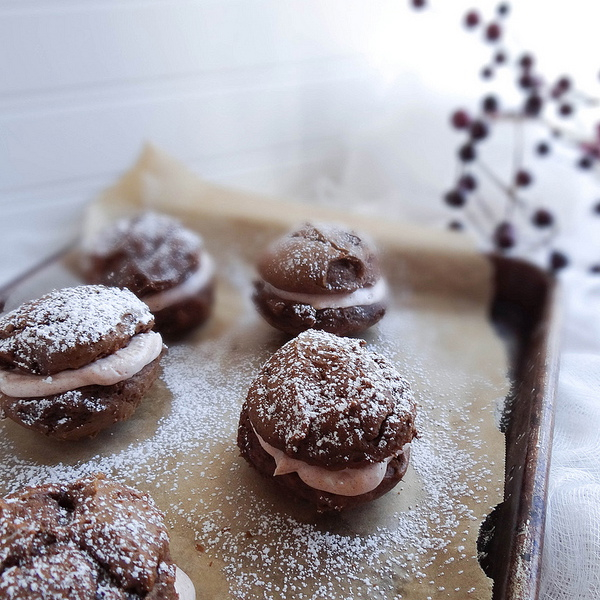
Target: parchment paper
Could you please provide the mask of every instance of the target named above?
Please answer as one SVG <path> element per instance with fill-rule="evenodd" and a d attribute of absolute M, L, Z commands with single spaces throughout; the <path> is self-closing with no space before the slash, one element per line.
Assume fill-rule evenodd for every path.
<path fill-rule="evenodd" d="M 267 199 L 205 183 L 159 151 L 148 147 L 132 170 L 90 207 L 84 228 L 84 238 L 119 215 L 149 207 L 174 214 L 201 233 L 220 270 L 215 311 L 208 324 L 171 348 L 163 361 L 163 374 L 132 419 L 86 442 L 57 444 L 5 420 L 0 426 L 0 483 L 4 494 L 26 484 L 79 476 L 99 470 L 153 495 L 171 525 L 172 555 L 195 583 L 198 599 L 281 598 L 330 598 L 491 599 L 491 584 L 479 567 L 475 554 L 479 525 L 493 506 L 501 500 L 504 471 L 504 439 L 497 427 L 499 411 L 509 386 L 507 350 L 488 320 L 491 271 L 489 263 L 457 235 L 429 231 Z M 319 516 L 260 477 L 240 458 L 235 442 L 238 415 L 248 387 L 264 360 L 288 339 L 262 321 L 249 301 L 255 258 L 265 244 L 285 230 L 309 218 L 342 222 L 371 233 L 380 249 L 393 296 L 392 307 L 382 321 L 363 336 L 370 347 L 391 357 L 416 390 L 420 436 L 412 445 L 411 465 L 404 481 L 384 497 L 364 507 L 339 515 Z M 23 283 L 10 300 L 6 309 L 53 288 L 78 282 L 74 256 Z"/>

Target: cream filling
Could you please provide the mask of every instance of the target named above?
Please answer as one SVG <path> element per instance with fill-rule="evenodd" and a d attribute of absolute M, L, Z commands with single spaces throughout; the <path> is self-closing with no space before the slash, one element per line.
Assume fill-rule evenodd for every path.
<path fill-rule="evenodd" d="M 176 570 L 174 586 L 180 600 L 196 600 L 196 592 L 193 583 L 187 574 L 176 565 L 175 568 Z"/>
<path fill-rule="evenodd" d="M 208 254 L 204 254 L 199 268 L 190 277 L 180 284 L 174 287 L 142 298 L 142 300 L 149 308 L 151 312 L 156 312 L 189 298 L 193 296 L 209 283 L 215 272 L 214 262 Z"/>
<path fill-rule="evenodd" d="M 385 299 L 387 292 L 387 285 L 385 279 L 381 278 L 373 286 L 362 288 L 350 293 L 332 294 L 314 294 L 290 292 L 277 288 L 264 281 L 266 291 L 286 300 L 309 305 L 318 310 L 330 308 L 345 308 L 355 306 L 366 306 L 374 304 Z"/>
<path fill-rule="evenodd" d="M 266 442 L 259 434 L 254 431 L 263 449 L 275 459 L 276 467 L 273 476 L 296 472 L 302 481 L 314 489 L 343 496 L 357 496 L 371 491 L 378 487 L 383 480 L 389 463 L 393 457 L 388 457 L 384 461 L 357 468 L 347 468 L 339 470 L 331 470 L 307 464 L 303 461 L 289 457 L 285 453 Z"/>
<path fill-rule="evenodd" d="M 8 396 L 20 398 L 41 397 L 57 394 L 89 385 L 97 385 L 108 386 L 130 378 L 159 356 L 163 348 L 162 338 L 159 333 L 151 331 L 133 336 L 129 344 L 110 355 L 96 360 L 78 369 L 69 369 L 50 376 L 29 374 L 12 371 L 0 371 L 0 391 Z"/>

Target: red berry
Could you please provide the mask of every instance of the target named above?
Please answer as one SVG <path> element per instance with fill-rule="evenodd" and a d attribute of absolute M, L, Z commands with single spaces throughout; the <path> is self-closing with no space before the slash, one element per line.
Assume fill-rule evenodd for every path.
<path fill-rule="evenodd" d="M 526 70 L 531 68 L 532 67 L 534 63 L 534 59 L 532 55 L 527 53 L 523 54 L 519 60 L 519 66 Z"/>
<path fill-rule="evenodd" d="M 550 255 L 550 267 L 553 272 L 559 271 L 567 266 L 569 262 L 568 257 L 563 253 L 559 251 L 553 251 Z"/>
<path fill-rule="evenodd" d="M 554 221 L 554 217 L 552 213 L 546 209 L 537 209 L 532 216 L 532 222 L 536 227 L 543 228 L 553 225 Z"/>
<path fill-rule="evenodd" d="M 471 144 L 464 144 L 459 150 L 458 154 L 461 161 L 466 162 L 471 162 L 476 159 L 476 152 L 474 146 Z"/>
<path fill-rule="evenodd" d="M 504 250 L 512 248 L 516 242 L 516 232 L 514 226 L 509 222 L 501 222 L 496 228 L 494 232 L 494 242 L 497 248 Z"/>
<path fill-rule="evenodd" d="M 527 97 L 523 109 L 526 115 L 534 117 L 539 115 L 543 107 L 543 101 L 541 97 L 537 94 L 533 93 Z"/>
<path fill-rule="evenodd" d="M 544 142 L 539 142 L 536 147 L 536 153 L 540 156 L 546 156 L 550 151 L 550 147 L 548 143 Z"/>
<path fill-rule="evenodd" d="M 451 117 L 451 122 L 454 128 L 459 129 L 464 129 L 468 127 L 470 123 L 470 118 L 467 112 L 463 109 L 459 109 L 454 112 Z"/>
<path fill-rule="evenodd" d="M 518 78 L 518 85 L 523 89 L 529 89 L 535 87 L 537 82 L 535 78 L 530 74 L 525 74 Z"/>
<path fill-rule="evenodd" d="M 502 29 L 498 23 L 492 22 L 486 27 L 485 34 L 485 39 L 488 41 L 493 43 L 499 40 L 502 34 Z"/>
<path fill-rule="evenodd" d="M 506 16 L 508 13 L 510 8 L 508 3 L 502 3 L 498 5 L 497 10 L 498 15 L 502 16 Z"/>
<path fill-rule="evenodd" d="M 488 134 L 488 127 L 485 122 L 480 120 L 472 121 L 469 131 L 471 139 L 477 141 L 484 139 Z"/>
<path fill-rule="evenodd" d="M 562 91 L 563 92 L 565 92 L 569 90 L 571 86 L 571 79 L 566 76 L 562 76 L 556 83 L 556 88 Z"/>
<path fill-rule="evenodd" d="M 507 58 L 505 52 L 501 51 L 499 51 L 494 55 L 494 60 L 497 64 L 501 64 L 505 63 Z"/>
<path fill-rule="evenodd" d="M 481 77 L 484 79 L 490 79 L 493 77 L 494 73 L 493 68 L 488 66 L 482 69 L 481 73 Z"/>
<path fill-rule="evenodd" d="M 522 187 L 526 187 L 531 184 L 533 180 L 532 175 L 527 171 L 522 169 L 516 172 L 514 181 L 517 186 Z"/>
<path fill-rule="evenodd" d="M 483 98 L 482 103 L 482 108 L 485 113 L 494 113 L 498 111 L 499 107 L 499 103 L 497 97 L 493 95 L 488 95 Z"/>
<path fill-rule="evenodd" d="M 467 28 L 473 28 L 477 26 L 480 22 L 480 18 L 479 13 L 475 10 L 471 10 L 466 13 L 464 20 L 464 23 Z"/>
<path fill-rule="evenodd" d="M 473 175 L 469 173 L 465 173 L 459 180 L 459 188 L 466 191 L 474 191 L 477 187 L 477 180 Z"/>
<path fill-rule="evenodd" d="M 573 107 L 570 103 L 565 103 L 560 105 L 559 110 L 559 114 L 564 117 L 566 117 L 570 116 L 573 112 Z"/>
<path fill-rule="evenodd" d="M 444 200 L 447 205 L 455 208 L 459 208 L 465 205 L 466 201 L 465 195 L 460 191 L 455 189 L 455 190 L 448 191 L 444 197 Z"/>

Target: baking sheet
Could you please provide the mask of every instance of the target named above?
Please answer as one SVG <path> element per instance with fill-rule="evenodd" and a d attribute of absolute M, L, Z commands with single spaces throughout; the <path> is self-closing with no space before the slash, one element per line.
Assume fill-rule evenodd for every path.
<path fill-rule="evenodd" d="M 469 247 L 461 238 L 323 210 L 274 202 L 202 182 L 156 150 L 148 149 L 134 168 L 90 209 L 85 228 L 86 235 L 120 214 L 148 206 L 175 214 L 202 234 L 220 269 L 215 313 L 207 325 L 182 343 L 173 345 L 163 361 L 163 374 L 133 418 L 90 441 L 66 444 L 46 440 L 5 420 L 0 427 L 0 479 L 4 493 L 28 483 L 78 476 L 99 470 L 152 494 L 171 524 L 173 556 L 195 583 L 199 598 L 463 598 L 490 599 L 492 582 L 482 573 L 475 556 L 479 524 L 503 496 L 504 466 L 504 438 L 498 429 L 499 414 L 509 387 L 507 349 L 489 321 L 492 269 L 490 262 Z M 383 321 L 363 336 L 370 347 L 391 357 L 416 390 L 420 438 L 412 444 L 411 466 L 403 482 L 384 497 L 364 507 L 340 515 L 316 516 L 302 504 L 280 496 L 279 490 L 261 478 L 240 458 L 235 442 L 238 413 L 250 383 L 265 359 L 288 339 L 261 321 L 249 301 L 256 255 L 267 242 L 291 226 L 310 217 L 345 222 L 371 233 L 380 248 L 394 301 Z M 78 282 L 73 254 L 20 285 L 7 303 L 7 308 L 53 288 Z"/>

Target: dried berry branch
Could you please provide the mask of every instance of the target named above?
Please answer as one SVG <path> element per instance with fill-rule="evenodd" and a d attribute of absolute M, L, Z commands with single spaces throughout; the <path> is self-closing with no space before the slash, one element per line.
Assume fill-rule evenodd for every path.
<path fill-rule="evenodd" d="M 481 69 L 480 76 L 486 80 L 493 80 L 501 69 L 514 74 L 514 83 L 519 96 L 517 103 L 505 106 L 500 93 L 486 94 L 475 110 L 457 109 L 450 116 L 450 126 L 463 136 L 456 155 L 458 166 L 454 184 L 443 196 L 446 205 L 458 214 L 448 223 L 451 229 L 462 229 L 468 224 L 495 252 L 528 254 L 542 249 L 546 250 L 548 270 L 555 272 L 567 266 L 570 261 L 566 253 L 555 245 L 559 229 L 558 218 L 549 206 L 534 206 L 528 193 L 535 184 L 534 170 L 527 163 L 527 128 L 534 124 L 543 128 L 548 133 L 533 145 L 533 157 L 540 160 L 552 156 L 554 144 L 560 144 L 576 152 L 575 168 L 590 172 L 600 164 L 600 122 L 595 128 L 594 134 L 586 138 L 567 126 L 582 109 L 600 106 L 600 99 L 589 96 L 577 88 L 571 76 L 562 75 L 554 80 L 547 79 L 537 67 L 535 55 L 529 51 L 514 55 L 504 42 L 511 5 L 504 2 L 498 5 L 492 18 L 486 21 L 476 8 L 464 13 L 462 24 L 466 30 L 479 33 L 490 51 L 489 58 Z M 481 146 L 489 141 L 498 126 L 512 124 L 515 130 L 511 171 L 506 179 L 498 175 L 493 165 L 486 164 L 481 157 Z M 482 187 L 504 198 L 504 207 L 499 216 L 486 201 Z M 413 8 L 425 8 L 426 0 L 410 0 Z M 600 202 L 596 202 L 591 212 L 600 217 Z M 600 264 L 590 268 L 591 273 L 600 273 Z"/>

